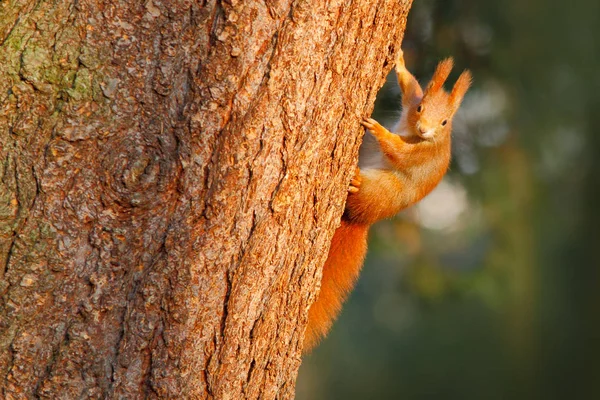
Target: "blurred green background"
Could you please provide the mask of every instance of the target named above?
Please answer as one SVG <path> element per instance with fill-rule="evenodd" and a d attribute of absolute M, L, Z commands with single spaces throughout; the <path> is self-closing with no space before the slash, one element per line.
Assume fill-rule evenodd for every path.
<path fill-rule="evenodd" d="M 415 0 L 403 44 L 409 69 L 423 82 L 427 82 L 438 60 L 452 54 L 458 67 L 448 82 L 452 83 L 464 67 L 473 70 L 475 82 L 454 122 L 452 167 L 446 179 L 430 197 L 393 220 L 378 223 L 371 229 L 369 253 L 360 280 L 328 338 L 302 363 L 297 384 L 297 399 L 600 399 L 600 159 L 600 4 L 598 0 L 559 2 L 535 0 Z M 380 94 L 374 117 L 389 126 L 398 115 L 399 92 L 393 75 Z"/>

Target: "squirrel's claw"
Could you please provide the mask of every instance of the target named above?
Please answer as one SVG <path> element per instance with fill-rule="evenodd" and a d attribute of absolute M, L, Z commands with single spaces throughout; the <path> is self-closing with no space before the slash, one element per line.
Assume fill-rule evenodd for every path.
<path fill-rule="evenodd" d="M 396 57 L 396 64 L 395 66 L 396 70 L 402 70 L 406 69 L 405 64 L 404 56 L 403 54 L 403 50 L 401 49 L 400 48 Z"/>
<path fill-rule="evenodd" d="M 404 53 L 402 49 L 399 49 L 396 58 L 396 64 L 404 65 L 405 64 L 404 59 Z"/>
<path fill-rule="evenodd" d="M 375 137 L 379 137 L 386 134 L 387 130 L 379 123 L 375 120 L 371 118 L 364 118 L 361 122 L 361 124 L 370 130 Z"/>
<path fill-rule="evenodd" d="M 361 184 L 362 180 L 360 174 L 360 169 L 356 166 L 355 174 L 353 178 L 350 183 L 348 190 L 349 193 L 357 193 Z"/>
<path fill-rule="evenodd" d="M 362 125 L 371 130 L 376 129 L 376 126 L 380 124 L 375 120 L 371 118 L 363 118 L 363 119 L 361 122 Z"/>

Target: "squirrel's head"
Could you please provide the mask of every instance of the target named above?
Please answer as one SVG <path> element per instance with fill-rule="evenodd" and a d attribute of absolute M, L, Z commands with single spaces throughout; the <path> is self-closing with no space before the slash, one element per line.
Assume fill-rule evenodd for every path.
<path fill-rule="evenodd" d="M 459 77 L 450 93 L 445 92 L 443 85 L 448 77 L 453 66 L 453 62 L 452 58 L 447 58 L 439 63 L 428 86 L 425 90 L 422 98 L 415 98 L 410 107 L 408 114 L 408 125 L 413 131 L 412 133 L 426 140 L 434 140 L 439 134 L 449 134 L 451 130 L 452 119 L 459 107 L 461 102 L 471 83 L 471 73 L 467 70 L 463 71 Z"/>

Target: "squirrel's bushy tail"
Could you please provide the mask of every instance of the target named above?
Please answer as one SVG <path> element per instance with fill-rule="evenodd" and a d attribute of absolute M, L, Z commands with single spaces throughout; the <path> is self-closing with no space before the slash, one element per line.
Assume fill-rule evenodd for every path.
<path fill-rule="evenodd" d="M 341 224 L 334 234 L 326 263 L 323 268 L 323 274 L 320 291 L 318 297 L 309 310 L 309 319 L 304 341 L 304 351 L 310 351 L 328 331 L 341 309 L 343 303 L 349 293 L 353 288 L 358 277 L 366 254 L 368 225 L 352 223 L 342 218 Z"/>

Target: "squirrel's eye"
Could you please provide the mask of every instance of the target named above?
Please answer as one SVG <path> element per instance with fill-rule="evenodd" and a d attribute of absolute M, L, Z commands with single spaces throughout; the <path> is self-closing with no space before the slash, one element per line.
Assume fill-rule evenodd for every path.
<path fill-rule="evenodd" d="M 445 126 L 446 125 L 448 121 L 447 120 L 443 120 L 441 124 L 443 126 Z"/>
<path fill-rule="evenodd" d="M 417 108 L 417 112 L 420 113 L 422 110 L 422 105 L 419 105 Z"/>

